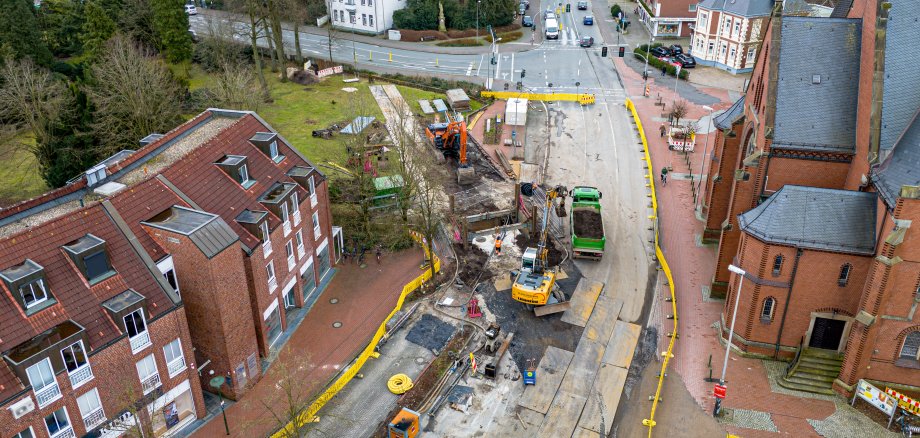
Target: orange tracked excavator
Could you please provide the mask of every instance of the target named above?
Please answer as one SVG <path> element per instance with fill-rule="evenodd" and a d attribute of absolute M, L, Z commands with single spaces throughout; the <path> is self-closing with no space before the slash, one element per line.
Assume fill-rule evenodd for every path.
<path fill-rule="evenodd" d="M 460 114 L 452 116 L 448 113 L 444 113 L 448 122 L 434 123 L 430 124 L 425 128 L 426 135 L 434 147 L 443 154 L 445 158 L 456 158 L 458 162 L 458 171 L 457 169 L 458 183 L 462 184 L 473 180 L 475 176 L 474 170 L 468 159 L 467 153 L 468 143 L 468 134 L 466 122 Z"/>

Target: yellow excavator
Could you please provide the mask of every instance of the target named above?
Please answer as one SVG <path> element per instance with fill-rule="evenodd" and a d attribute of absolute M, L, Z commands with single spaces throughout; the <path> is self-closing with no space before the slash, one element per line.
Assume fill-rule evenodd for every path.
<path fill-rule="evenodd" d="M 570 302 L 566 301 L 564 295 L 555 286 L 557 274 L 557 267 L 549 267 L 547 260 L 547 226 L 551 208 L 555 208 L 557 216 L 566 217 L 565 200 L 569 190 L 564 186 L 559 185 L 546 192 L 546 200 L 544 205 L 538 248 L 527 247 L 522 256 L 521 269 L 517 272 L 512 288 L 512 299 L 535 307 L 534 312 L 538 316 L 565 311 L 570 307 Z"/>

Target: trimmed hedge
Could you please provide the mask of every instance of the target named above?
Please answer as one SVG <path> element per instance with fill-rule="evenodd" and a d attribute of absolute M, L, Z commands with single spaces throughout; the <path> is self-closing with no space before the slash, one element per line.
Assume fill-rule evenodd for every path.
<path fill-rule="evenodd" d="M 615 18 L 622 11 L 621 7 L 617 4 L 613 4 L 615 5 L 611 6 L 611 16 Z"/>
<path fill-rule="evenodd" d="M 446 47 L 464 47 L 481 46 L 483 43 L 479 40 L 475 38 L 463 38 L 461 39 L 449 40 L 436 43 L 437 46 Z"/>
<path fill-rule="evenodd" d="M 638 48 L 634 49 L 634 55 L 636 58 L 644 63 L 648 56 L 648 63 L 651 72 L 653 66 L 655 71 L 660 71 L 664 67 L 666 67 L 668 75 L 675 76 L 677 70 L 675 66 L 668 63 L 664 62 L 653 56 L 648 55 L 646 51 L 642 50 L 643 47 L 647 47 L 647 45 L 643 45 Z M 680 71 L 679 78 L 682 79 L 687 80 L 689 76 L 689 71 L 683 67 Z"/>

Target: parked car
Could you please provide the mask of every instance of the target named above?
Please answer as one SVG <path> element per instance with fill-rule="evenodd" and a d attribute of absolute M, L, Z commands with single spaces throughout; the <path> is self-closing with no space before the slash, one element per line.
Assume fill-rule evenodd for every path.
<path fill-rule="evenodd" d="M 586 48 L 592 47 L 594 42 L 594 38 L 593 37 L 585 36 L 586 37 L 582 37 L 579 43 L 580 46 Z"/>
<path fill-rule="evenodd" d="M 196 32 L 196 31 L 190 29 L 188 32 L 191 39 L 194 43 L 198 43 L 200 41 Z"/>
<path fill-rule="evenodd" d="M 183 7 L 185 8 L 185 12 L 189 15 L 197 15 L 197 9 L 195 5 L 191 4 L 187 4 Z"/>
<path fill-rule="evenodd" d="M 577 9 L 580 10 L 587 10 L 588 8 L 588 2 L 584 0 L 582 0 L 577 2 Z"/>
<path fill-rule="evenodd" d="M 523 17 L 522 22 L 522 26 L 525 27 L 532 27 L 534 26 L 534 22 L 532 17 L 528 15 L 527 15 Z"/>
<path fill-rule="evenodd" d="M 666 58 L 672 55 L 671 54 L 670 50 L 662 46 L 657 46 L 659 47 L 654 47 L 648 52 L 653 56 L 657 58 Z"/>
<path fill-rule="evenodd" d="M 669 49 L 672 55 L 677 55 L 682 54 L 684 53 L 681 45 L 674 44 L 676 45 L 670 45 Z"/>
<path fill-rule="evenodd" d="M 693 56 L 681 53 L 676 55 L 672 58 L 672 62 L 675 62 L 681 65 L 682 68 L 693 68 L 696 66 L 696 62 Z"/>
<path fill-rule="evenodd" d="M 591 15 L 586 15 L 583 19 L 583 24 L 586 25 L 593 25 L 594 23 L 594 17 Z"/>
<path fill-rule="evenodd" d="M 525 4 L 521 3 L 519 6 L 519 11 L 518 9 L 519 15 L 524 15 L 526 8 Z"/>
<path fill-rule="evenodd" d="M 519 3 L 523 5 L 524 5 L 525 10 L 529 10 L 530 4 L 531 3 L 527 0 L 523 0 Z"/>

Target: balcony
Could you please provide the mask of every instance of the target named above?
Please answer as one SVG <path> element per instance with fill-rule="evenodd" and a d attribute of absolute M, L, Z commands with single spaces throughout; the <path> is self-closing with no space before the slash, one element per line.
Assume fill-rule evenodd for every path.
<path fill-rule="evenodd" d="M 292 230 L 292 227 L 290 221 L 285 221 L 283 224 L 284 235 L 286 236 L 289 235 Z"/>
<path fill-rule="evenodd" d="M 295 210 L 293 214 L 293 220 L 294 226 L 296 226 L 300 224 L 301 220 L 301 214 L 299 210 Z"/>
<path fill-rule="evenodd" d="M 94 376 L 91 369 L 90 365 L 87 364 L 69 373 L 69 377 L 72 387 L 75 389 L 92 379 Z"/>
<path fill-rule="evenodd" d="M 130 339 L 132 353 L 136 353 L 142 350 L 151 344 L 149 332 L 145 330 L 145 331 L 138 334 Z"/>
<path fill-rule="evenodd" d="M 61 397 L 61 393 L 59 385 L 55 381 L 54 383 L 47 385 L 39 390 L 35 391 L 35 395 L 38 402 L 40 408 L 44 407 Z"/>
<path fill-rule="evenodd" d="M 75 432 L 73 431 L 72 427 L 68 425 L 67 427 L 59 430 L 55 433 L 51 435 L 51 438 L 76 438 Z"/>
<path fill-rule="evenodd" d="M 180 372 L 186 368 L 186 364 L 184 356 L 179 356 L 167 364 L 168 372 L 170 377 L 173 377 Z"/>
<path fill-rule="evenodd" d="M 160 377 L 158 373 L 155 373 L 141 380 L 143 390 L 143 394 L 145 395 L 151 392 L 160 386 L 161 382 Z"/>
<path fill-rule="evenodd" d="M 86 430 L 89 431 L 102 424 L 106 421 L 106 418 L 103 410 L 101 406 L 90 413 L 83 418 L 84 425 Z"/>

